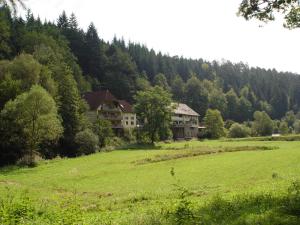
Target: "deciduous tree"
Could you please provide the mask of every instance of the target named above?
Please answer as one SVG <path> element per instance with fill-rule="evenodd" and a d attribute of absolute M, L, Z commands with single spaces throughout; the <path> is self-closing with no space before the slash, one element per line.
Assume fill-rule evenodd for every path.
<path fill-rule="evenodd" d="M 63 131 L 60 120 L 57 113 L 57 108 L 55 102 L 46 90 L 39 86 L 37 84 L 31 88 L 29 92 L 26 92 L 18 96 L 15 100 L 7 102 L 4 108 L 1 112 L 1 119 L 6 126 L 14 126 L 15 129 L 19 129 L 22 135 L 16 138 L 15 133 L 6 133 L 7 140 L 1 140 L 13 144 L 12 139 L 26 144 L 22 147 L 26 149 L 25 154 L 29 156 L 30 163 L 34 161 L 34 155 L 39 152 L 39 146 L 42 142 L 58 140 Z"/>
<path fill-rule="evenodd" d="M 300 15 L 299 0 L 243 0 L 239 8 L 239 14 L 248 20 L 254 18 L 258 19 L 262 21 L 268 21 L 275 20 L 274 14 L 279 12 L 284 15 L 285 21 L 285 26 L 289 28 L 296 28 L 300 27 Z"/>
<path fill-rule="evenodd" d="M 219 138 L 225 135 L 224 128 L 224 124 L 223 119 L 221 115 L 220 111 L 216 110 L 208 109 L 204 118 L 204 122 L 206 127 L 206 131 L 209 137 L 214 138 L 214 139 Z"/>
<path fill-rule="evenodd" d="M 166 91 L 162 88 L 158 86 L 154 86 L 156 87 L 150 89 L 146 91 L 142 91 L 138 92 L 136 96 L 135 95 L 136 104 L 134 108 L 140 121 L 144 122 L 143 127 L 143 131 L 149 138 L 152 144 L 156 141 L 161 139 L 166 136 L 170 133 L 171 117 L 171 111 L 172 113 L 171 104 L 171 95 Z"/>

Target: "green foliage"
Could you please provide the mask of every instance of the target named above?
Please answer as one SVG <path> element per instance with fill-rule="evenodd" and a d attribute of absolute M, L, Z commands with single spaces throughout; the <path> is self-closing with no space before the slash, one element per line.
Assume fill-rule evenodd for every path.
<path fill-rule="evenodd" d="M 286 113 L 283 119 L 287 124 L 288 128 L 289 127 L 293 126 L 294 122 L 295 124 L 296 116 L 293 111 L 289 111 L 287 112 Z"/>
<path fill-rule="evenodd" d="M 142 131 L 143 131 L 145 135 L 149 137 L 151 144 L 158 140 L 167 139 L 170 134 L 171 116 L 171 95 L 160 87 L 156 86 L 146 91 L 139 91 L 135 97 L 136 103 L 135 107 L 135 111 L 140 122 L 144 122 Z"/>
<path fill-rule="evenodd" d="M 293 125 L 295 133 L 298 134 L 300 133 L 300 120 L 297 119 L 294 123 Z"/>
<path fill-rule="evenodd" d="M 270 105 L 271 104 L 273 108 L 273 112 L 272 117 L 279 119 L 283 117 L 288 110 L 289 107 L 288 98 L 287 94 L 282 90 L 277 91 L 279 92 L 275 92 L 275 93 L 270 101 Z"/>
<path fill-rule="evenodd" d="M 164 74 L 161 73 L 157 74 L 154 78 L 154 86 L 158 86 L 162 88 L 167 91 L 170 91 L 170 88 L 167 80 Z"/>
<path fill-rule="evenodd" d="M 63 131 L 57 112 L 57 107 L 52 97 L 40 86 L 33 86 L 29 91 L 17 96 L 15 100 L 7 102 L 4 108 L 0 113 L 3 126 L 1 132 L 7 139 L 2 140 L 4 146 L 8 147 L 16 142 L 17 143 L 25 143 L 22 148 L 26 150 L 25 154 L 29 155 L 33 162 L 34 156 L 39 150 L 39 146 L 42 142 L 49 141 L 55 141 L 59 139 Z M 15 133 L 15 130 L 9 130 L 11 125 L 14 129 L 18 129 L 22 133 Z"/>
<path fill-rule="evenodd" d="M 15 58 L 11 67 L 10 70 L 15 80 L 22 80 L 22 89 L 24 90 L 28 90 L 32 85 L 37 84 L 38 84 L 40 76 L 41 70 L 41 66 L 31 55 L 23 54 Z"/>
<path fill-rule="evenodd" d="M 235 123 L 230 127 L 228 136 L 232 138 L 242 138 L 250 136 L 251 132 L 251 129 L 246 126 L 242 124 Z"/>
<path fill-rule="evenodd" d="M 173 96 L 173 98 L 179 102 L 183 102 L 185 98 L 185 92 L 184 87 L 185 89 L 185 84 L 181 77 L 178 75 L 176 75 L 176 76 L 172 83 L 171 88 Z"/>
<path fill-rule="evenodd" d="M 4 59 L 10 57 L 11 52 L 11 48 L 10 43 L 11 34 L 10 19 L 11 21 L 10 13 L 8 9 L 4 7 L 2 9 L 1 4 L 1 0 L 0 2 L 0 59 Z"/>
<path fill-rule="evenodd" d="M 207 109 L 208 109 L 208 94 L 203 84 L 199 79 L 194 76 L 192 76 L 187 82 L 185 88 L 185 97 L 186 101 L 185 102 L 193 109 L 198 113 L 200 114 L 200 118 L 203 118 Z"/>
<path fill-rule="evenodd" d="M 144 76 L 140 77 L 137 77 L 136 82 L 136 87 L 137 91 L 143 91 L 147 90 L 151 88 L 151 85 L 147 78 L 147 76 L 144 77 Z"/>
<path fill-rule="evenodd" d="M 0 94 L 1 92 L 0 99 L 0 109 L 2 109 L 4 105 L 8 100 L 13 99 L 19 94 L 21 93 L 21 81 L 19 80 L 13 80 L 9 74 L 5 75 L 4 74 L 4 79 L 0 79 Z"/>
<path fill-rule="evenodd" d="M 137 76 L 137 72 L 135 63 L 132 60 L 129 54 L 123 51 L 115 45 L 111 45 L 107 51 L 107 55 L 108 59 L 105 76 L 104 83 L 105 81 L 105 87 L 111 91 L 115 96 L 121 99 L 127 99 L 131 100 L 135 89 L 135 80 Z"/>
<path fill-rule="evenodd" d="M 242 96 L 239 100 L 238 110 L 239 116 L 239 121 L 245 121 L 250 118 L 251 118 L 252 112 L 253 114 L 252 109 L 253 109 L 252 106 L 251 102 L 244 97 Z"/>
<path fill-rule="evenodd" d="M 78 155 L 87 155 L 93 153 L 95 153 L 98 149 L 98 145 L 99 141 L 98 136 L 93 133 L 92 130 L 88 129 L 86 129 L 82 131 L 77 133 L 75 137 L 75 142 L 78 146 Z"/>
<path fill-rule="evenodd" d="M 227 108 L 227 100 L 225 94 L 221 91 L 223 90 L 213 90 L 209 95 L 209 108 L 214 109 L 216 109 L 220 111 L 223 116 L 226 116 Z"/>
<path fill-rule="evenodd" d="M 206 131 L 209 137 L 216 139 L 221 137 L 224 136 L 224 124 L 223 119 L 220 112 L 217 110 L 208 109 L 204 118 L 204 122 L 206 127 Z"/>
<path fill-rule="evenodd" d="M 31 224 L 59 225 L 63 224 L 67 225 L 82 224 L 98 224 L 102 222 L 98 219 L 94 219 L 94 222 L 91 218 L 88 223 L 83 214 L 82 207 L 75 198 L 65 198 L 55 202 L 53 201 L 47 201 L 36 204 L 35 200 L 29 197 L 28 193 L 22 192 L 17 193 L 14 191 L 7 189 L 5 195 L 0 196 L 0 224 L 18 224 L 22 225 Z"/>
<path fill-rule="evenodd" d="M 54 81 L 48 68 L 43 66 L 34 59 L 32 55 L 25 54 L 21 54 L 12 61 L 1 61 L 0 66 L 0 89 L 3 89 L 3 95 L 1 95 L 1 105 L 3 106 L 9 99 L 13 99 L 19 94 L 30 89 L 32 85 L 39 84 L 43 87 L 54 97 L 57 95 L 57 91 L 56 82 Z"/>
<path fill-rule="evenodd" d="M 256 1 L 243 0 L 239 8 L 239 14 L 247 20 L 254 18 L 258 19 L 265 22 L 272 20 L 275 20 L 275 14 L 276 12 L 284 15 L 285 22 L 284 26 L 288 28 L 297 28 L 300 26 L 299 3 L 297 0 L 280 1 L 274 0 L 254 0 Z"/>
<path fill-rule="evenodd" d="M 239 101 L 238 97 L 236 93 L 233 89 L 229 89 L 231 90 L 226 93 L 226 98 L 228 107 L 227 112 L 226 118 L 233 119 L 237 119 L 239 117 L 238 112 Z"/>
<path fill-rule="evenodd" d="M 124 132 L 123 137 L 126 142 L 131 143 L 136 143 L 137 131 L 134 129 L 124 129 Z"/>
<path fill-rule="evenodd" d="M 279 129 L 279 133 L 283 135 L 285 135 L 289 133 L 289 130 L 288 123 L 284 121 L 281 121 L 280 124 Z"/>
<path fill-rule="evenodd" d="M 102 148 L 106 146 L 110 143 L 110 140 L 113 136 L 112 126 L 110 122 L 111 121 L 100 119 L 98 118 L 93 127 L 94 133 L 98 136 L 99 142 L 99 146 Z"/>
<path fill-rule="evenodd" d="M 271 106 L 268 102 L 264 101 L 260 101 L 259 104 L 259 110 L 261 111 L 265 111 L 268 115 L 272 115 L 273 113 L 273 109 L 272 104 Z"/>
<path fill-rule="evenodd" d="M 165 217 L 170 218 L 172 224 L 178 224 L 175 222 L 180 221 L 180 224 L 207 224 L 205 225 L 221 224 L 232 225 L 237 224 L 248 225 L 271 224 L 294 225 L 299 224 L 300 220 L 299 213 L 300 208 L 299 201 L 300 186 L 298 182 L 293 182 L 291 186 L 283 194 L 278 196 L 274 193 L 270 194 L 268 193 L 245 195 L 247 194 L 236 196 L 229 200 L 221 197 L 222 196 L 216 196 L 211 200 L 206 202 L 204 205 L 192 210 L 190 204 L 179 204 L 171 213 L 167 213 Z M 183 212 L 187 211 L 189 214 L 178 213 L 179 212 Z M 182 199 L 181 202 L 185 202 Z"/>
<path fill-rule="evenodd" d="M 252 130 L 254 134 L 254 135 L 263 136 L 271 135 L 273 131 L 273 124 L 271 119 L 266 112 L 264 112 L 256 111 L 253 116 L 254 117 L 254 121 L 252 125 Z"/>
<path fill-rule="evenodd" d="M 76 83 L 71 74 L 69 70 L 66 68 L 62 70 L 59 68 L 56 76 L 61 75 L 57 78 L 59 98 L 59 113 L 62 118 L 62 122 L 64 129 L 64 134 L 62 140 L 62 146 L 63 148 L 61 153 L 68 156 L 72 156 L 76 154 L 76 147 L 74 144 L 74 139 L 76 134 L 84 128 L 84 113 L 81 109 L 82 103 L 83 100 L 80 97 L 78 89 Z"/>

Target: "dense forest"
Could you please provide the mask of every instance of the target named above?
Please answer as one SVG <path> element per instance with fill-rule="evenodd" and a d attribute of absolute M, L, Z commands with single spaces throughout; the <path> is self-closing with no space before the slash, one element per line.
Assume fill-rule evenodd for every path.
<path fill-rule="evenodd" d="M 13 16 L 9 8 L 2 6 L 0 10 L 0 109 L 1 113 L 0 140 L 2 152 L 5 156 L 5 162 L 13 162 L 27 150 L 19 146 L 27 146 L 32 152 L 36 145 L 43 146 L 43 157 L 52 157 L 57 154 L 61 155 L 74 156 L 80 154 L 75 144 L 76 135 L 82 131 L 92 139 L 92 134 L 85 130 L 91 126 L 87 120 L 85 113 L 87 105 L 81 98 L 82 94 L 88 91 L 104 89 L 108 89 L 118 98 L 134 102 L 134 96 L 138 91 L 146 90 L 155 85 L 160 86 L 172 94 L 173 100 L 185 103 L 199 113 L 202 121 L 208 108 L 220 110 L 223 119 L 241 122 L 253 120 L 253 112 L 258 111 L 264 111 L 274 119 L 281 119 L 289 110 L 298 113 L 300 106 L 300 75 L 286 72 L 278 72 L 274 69 L 250 68 L 247 64 L 241 63 L 235 64 L 228 61 L 220 62 L 209 62 L 202 59 L 191 59 L 163 54 L 138 43 L 127 43 L 122 39 L 115 38 L 110 42 L 103 41 L 92 22 L 86 32 L 79 27 L 75 14 L 67 15 L 63 11 L 55 23 L 41 20 L 28 11 L 25 18 Z M 57 127 L 57 134 L 47 138 L 47 141 L 32 139 L 34 132 L 38 132 L 36 127 L 22 131 L 17 127 L 22 123 L 23 128 L 26 121 L 18 112 L 31 103 L 32 96 L 41 96 L 54 107 L 40 109 L 40 112 L 45 112 L 44 118 L 49 117 Z M 54 152 L 52 146 L 57 146 Z M 55 101 L 53 106 L 51 98 Z M 40 126 L 41 130 L 47 128 Z M 45 114 L 52 111 L 51 115 Z M 11 151 L 12 145 L 15 150 Z"/>
<path fill-rule="evenodd" d="M 250 68 L 247 64 L 241 63 L 235 64 L 228 61 L 220 62 L 209 62 L 202 59 L 189 59 L 182 57 L 166 55 L 148 48 L 143 45 L 131 42 L 127 43 L 122 39 L 114 38 L 111 43 L 105 41 L 100 38 L 95 27 L 92 22 L 86 32 L 78 27 L 77 17 L 73 14 L 68 17 L 65 12 L 60 15 L 56 23 L 42 22 L 39 18 L 35 18 L 29 11 L 25 19 L 21 18 L 12 18 L 7 9 L 1 8 L 1 40 L 0 58 L 12 60 L 21 53 L 30 55 L 41 64 L 48 63 L 40 59 L 38 55 L 46 51 L 48 55 L 53 54 L 59 54 L 60 60 L 55 56 L 55 60 L 65 63 L 76 81 L 80 93 L 90 90 L 109 89 L 117 97 L 132 101 L 132 96 L 139 90 L 145 89 L 151 85 L 159 85 L 172 92 L 174 99 L 189 104 L 203 117 L 208 107 L 219 109 L 225 118 L 237 121 L 251 120 L 254 110 L 264 110 L 275 119 L 279 119 L 284 116 L 287 111 L 292 110 L 298 112 L 300 104 L 300 77 L 296 74 L 285 72 L 278 72 L 274 69 Z M 6 101 L 2 99 L 1 106 Z"/>

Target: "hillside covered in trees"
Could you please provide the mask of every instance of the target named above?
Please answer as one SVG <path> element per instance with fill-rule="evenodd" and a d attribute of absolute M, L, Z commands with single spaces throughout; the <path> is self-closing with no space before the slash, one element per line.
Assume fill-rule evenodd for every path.
<path fill-rule="evenodd" d="M 300 76 L 296 74 L 258 68 L 251 68 L 244 63 L 235 64 L 228 61 L 220 62 L 209 62 L 202 59 L 191 59 L 163 54 L 138 43 L 127 43 L 122 39 L 114 38 L 110 43 L 103 40 L 92 22 L 86 32 L 78 26 L 78 22 L 74 13 L 69 16 L 63 11 L 55 23 L 39 20 L 28 10 L 26 18 L 14 17 L 9 8 L 2 6 L 0 12 L 0 107 L 1 114 L 0 127 L 0 139 L 3 161 L 7 163 L 14 162 L 28 151 L 32 156 L 37 147 L 42 146 L 42 157 L 51 158 L 58 154 L 65 156 L 76 156 L 82 154 L 76 144 L 76 138 L 87 137 L 94 143 L 97 137 L 90 130 L 92 126 L 85 116 L 87 105 L 80 97 L 87 91 L 103 90 L 108 89 L 118 98 L 134 103 L 134 97 L 138 91 L 147 90 L 153 86 L 159 86 L 171 93 L 174 101 L 184 102 L 200 114 L 202 121 L 208 109 L 218 109 L 225 120 L 232 120 L 237 122 L 252 121 L 254 111 L 265 111 L 273 119 L 281 119 L 288 112 L 298 113 L 300 106 Z M 49 127 L 53 128 L 55 123 L 55 133 L 49 134 L 45 132 Z M 49 102 L 46 106 L 40 103 L 44 101 Z M 20 113 L 23 109 L 27 109 L 26 113 Z M 53 123 L 43 123 L 50 120 Z"/>
<path fill-rule="evenodd" d="M 1 59 L 12 60 L 21 53 L 31 54 L 40 64 L 45 64 L 45 56 L 40 54 L 47 53 L 48 58 L 52 54 L 60 54 L 59 58 L 54 55 L 53 60 L 64 62 L 75 79 L 80 93 L 90 90 L 108 89 L 117 97 L 132 101 L 132 97 L 137 91 L 146 89 L 151 85 L 159 85 L 172 92 L 174 99 L 188 104 L 198 112 L 203 117 L 208 107 L 220 110 L 224 118 L 239 121 L 251 120 L 254 111 L 259 110 L 266 111 L 274 119 L 279 119 L 284 116 L 287 111 L 292 110 L 298 112 L 300 105 L 300 78 L 296 74 L 285 72 L 278 72 L 274 69 L 251 68 L 245 63 L 234 64 L 228 61 L 220 62 L 209 62 L 202 59 L 189 59 L 182 57 L 166 55 L 148 48 L 143 45 L 135 43 L 127 43 L 123 40 L 115 38 L 111 43 L 103 41 L 92 22 L 86 32 L 79 27 L 75 14 L 68 16 L 63 12 L 58 19 L 57 23 L 43 22 L 28 12 L 26 18 L 12 18 L 7 8 L 1 8 L 1 40 L 0 55 Z M 5 103 L 6 99 L 1 100 L 1 106 Z"/>

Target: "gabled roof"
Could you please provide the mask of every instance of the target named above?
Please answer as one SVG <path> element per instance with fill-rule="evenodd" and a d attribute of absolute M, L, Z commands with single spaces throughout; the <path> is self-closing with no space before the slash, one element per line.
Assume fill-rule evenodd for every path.
<path fill-rule="evenodd" d="M 133 113 L 133 108 L 131 104 L 124 100 L 118 100 L 120 107 L 122 111 L 122 112 L 127 113 Z"/>
<path fill-rule="evenodd" d="M 83 98 L 84 98 L 90 107 L 91 110 L 96 110 L 101 104 L 109 102 L 118 102 L 118 100 L 112 95 L 110 91 L 106 90 L 104 91 L 88 92 L 84 94 Z"/>
<path fill-rule="evenodd" d="M 180 103 L 172 103 L 172 106 L 175 106 L 175 110 L 174 108 L 173 113 L 177 114 L 188 115 L 194 116 L 198 116 L 200 115 L 188 106 L 186 104 Z"/>

